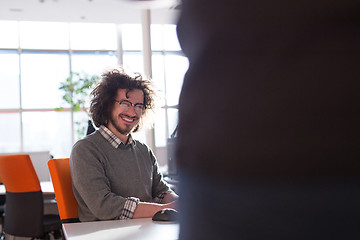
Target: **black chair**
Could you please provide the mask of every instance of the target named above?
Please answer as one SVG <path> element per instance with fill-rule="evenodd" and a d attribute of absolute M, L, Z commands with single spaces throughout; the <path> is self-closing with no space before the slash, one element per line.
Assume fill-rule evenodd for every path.
<path fill-rule="evenodd" d="M 4 222 L 5 205 L 6 199 L 6 195 L 0 195 L 0 227 L 1 225 L 0 234 L 0 240 L 4 239 L 5 238 L 5 234 L 3 230 Z"/>
<path fill-rule="evenodd" d="M 40 183 L 30 158 L 28 154 L 20 154 L 16 155 L 0 155 L 0 174 L 6 189 L 6 202 L 5 211 L 4 232 L 14 236 L 25 237 L 29 237 L 33 239 L 50 239 L 50 234 L 53 233 L 55 238 L 61 237 L 61 223 L 59 215 L 53 214 L 44 215 L 44 207 L 43 192 L 42 194 Z"/>

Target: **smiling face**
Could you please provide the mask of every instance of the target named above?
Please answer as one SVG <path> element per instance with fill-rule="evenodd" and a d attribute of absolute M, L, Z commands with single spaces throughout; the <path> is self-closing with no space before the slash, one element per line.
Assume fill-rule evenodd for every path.
<path fill-rule="evenodd" d="M 134 108 L 134 104 L 139 104 L 144 104 L 144 95 L 142 90 L 137 89 L 130 91 L 126 94 L 127 89 L 118 89 L 110 119 L 107 127 L 118 137 L 125 143 L 127 141 L 128 135 L 132 132 L 139 122 L 141 117 L 141 113 L 137 113 Z M 126 111 L 120 106 L 119 101 L 126 100 L 133 103 Z"/>

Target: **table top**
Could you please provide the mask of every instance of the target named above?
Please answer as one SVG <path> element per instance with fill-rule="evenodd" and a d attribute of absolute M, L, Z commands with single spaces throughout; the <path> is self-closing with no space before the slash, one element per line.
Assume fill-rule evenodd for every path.
<path fill-rule="evenodd" d="M 42 192 L 45 194 L 54 194 L 54 190 L 53 185 L 51 181 L 41 181 L 40 183 Z M 2 195 L 6 193 L 6 190 L 4 185 L 2 184 L 0 184 L 0 195 Z"/>
<path fill-rule="evenodd" d="M 178 239 L 179 231 L 179 224 L 172 222 L 155 222 L 150 218 L 140 218 L 138 219 L 120 220 L 88 222 L 72 223 L 67 223 L 62 225 L 63 227 L 64 234 L 67 240 L 82 240 L 95 239 L 99 240 L 103 239 L 110 240 L 114 239 L 119 240 L 123 239 L 150 240 L 156 239 L 157 240 L 174 240 Z"/>

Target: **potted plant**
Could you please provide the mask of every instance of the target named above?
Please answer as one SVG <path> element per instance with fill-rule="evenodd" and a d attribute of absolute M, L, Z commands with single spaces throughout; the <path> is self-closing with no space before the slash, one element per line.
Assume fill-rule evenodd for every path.
<path fill-rule="evenodd" d="M 69 77 L 64 81 L 60 83 L 59 91 L 60 90 L 64 92 L 62 98 L 65 102 L 69 104 L 71 109 L 71 120 L 73 124 L 72 126 L 75 131 L 72 131 L 77 134 L 76 140 L 77 140 L 84 136 L 86 130 L 88 126 L 86 123 L 78 121 L 74 121 L 74 112 L 82 111 L 87 112 L 86 103 L 88 99 L 89 93 L 100 77 L 97 75 L 89 75 L 85 73 L 71 72 Z M 62 111 L 66 110 L 62 107 L 60 107 L 55 110 Z M 90 124 L 91 122 L 86 122 Z M 73 140 L 75 139 L 73 136 Z"/>

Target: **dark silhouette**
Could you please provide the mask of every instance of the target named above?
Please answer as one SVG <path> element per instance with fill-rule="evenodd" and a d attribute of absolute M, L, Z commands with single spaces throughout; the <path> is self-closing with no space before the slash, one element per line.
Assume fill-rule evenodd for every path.
<path fill-rule="evenodd" d="M 180 172 L 180 239 L 359 239 L 360 163 L 360 100 L 359 96 L 360 82 L 360 2 L 356 0 L 344 0 L 316 1 L 310 0 L 294 1 L 182 0 L 182 13 L 178 25 L 178 36 L 184 52 L 189 59 L 190 65 L 184 81 L 179 103 L 179 122 L 177 152 L 178 165 Z"/>

